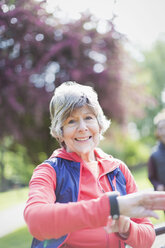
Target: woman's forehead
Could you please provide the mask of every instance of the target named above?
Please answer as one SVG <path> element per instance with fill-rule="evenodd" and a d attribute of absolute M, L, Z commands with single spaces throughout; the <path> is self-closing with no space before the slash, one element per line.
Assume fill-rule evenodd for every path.
<path fill-rule="evenodd" d="M 86 105 L 83 106 L 78 108 L 73 109 L 70 113 L 70 116 L 73 116 L 81 114 L 94 114 L 94 113 L 90 107 Z"/>

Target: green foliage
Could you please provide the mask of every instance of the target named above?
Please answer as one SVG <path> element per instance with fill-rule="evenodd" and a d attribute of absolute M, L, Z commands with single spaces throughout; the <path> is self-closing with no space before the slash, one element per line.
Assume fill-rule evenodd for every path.
<path fill-rule="evenodd" d="M 22 146 L 21 145 L 17 145 L 17 147 L 16 152 L 8 151 L 6 152 L 4 156 L 5 168 L 5 175 L 6 179 L 9 179 L 16 183 L 15 184 L 21 185 L 26 185 L 28 184 L 32 174 L 33 168 L 34 170 L 34 165 L 32 164 L 31 163 L 27 155 L 26 149 Z"/>
<path fill-rule="evenodd" d="M 28 184 L 31 177 L 34 166 L 28 156 L 26 148 L 16 143 L 13 143 L 13 139 L 11 137 L 7 137 L 3 140 L 0 151 L 1 159 L 1 168 L 0 172 L 1 178 L 1 183 L 0 188 L 1 190 L 9 188 L 13 186 L 24 186 Z M 42 158 L 44 158 L 43 152 L 40 156 Z M 2 174 L 5 179 L 6 180 L 2 180 Z M 5 184 L 5 188 L 4 186 L 3 184 Z"/>
<path fill-rule="evenodd" d="M 146 87 L 146 91 L 155 99 L 155 103 L 154 104 L 150 102 L 144 107 L 145 113 L 145 118 L 135 120 L 138 126 L 141 136 L 142 137 L 144 142 L 148 144 L 151 147 L 154 143 L 154 134 L 155 128 L 153 122 L 154 117 L 158 114 L 157 113 L 165 107 L 165 96 L 163 92 L 165 92 L 165 69 L 164 65 L 165 57 L 165 44 L 164 39 L 157 40 L 151 49 L 142 52 L 143 54 L 143 61 L 141 62 L 137 62 L 137 66 L 138 70 L 135 72 L 137 78 L 138 76 L 139 83 L 143 83 Z"/>
<path fill-rule="evenodd" d="M 5 248 L 29 248 L 31 244 L 32 240 L 32 236 L 30 234 L 27 229 L 27 227 L 22 227 L 24 228 L 19 229 L 12 233 L 1 238 L 0 239 L 0 247 Z"/>
<path fill-rule="evenodd" d="M 147 146 L 138 140 L 133 140 L 129 137 L 126 137 L 128 138 L 124 140 L 123 145 L 124 146 L 122 151 L 122 155 L 123 159 L 128 165 L 128 166 L 132 166 L 136 165 L 140 163 L 145 163 L 147 160 L 149 156 L 149 150 Z"/>
<path fill-rule="evenodd" d="M 1 141 L 0 154 L 0 191 L 6 190 L 9 188 L 23 186 L 28 185 L 30 179 L 35 166 L 37 166 L 37 164 L 32 164 L 31 159 L 30 159 L 26 148 L 23 146 L 14 142 L 12 137 L 6 137 Z M 47 154 L 44 152 L 39 152 L 37 156 L 38 158 L 39 163 L 44 161 L 47 157 Z"/>
<path fill-rule="evenodd" d="M 132 171 L 131 171 L 138 186 L 139 191 L 140 190 L 153 189 L 153 187 L 148 178 L 147 166 L 143 166 L 142 168 L 138 168 L 136 169 L 132 168 Z"/>
<path fill-rule="evenodd" d="M 151 74 L 150 81 L 151 91 L 158 101 L 159 105 L 162 105 L 161 94 L 161 93 L 165 88 L 164 80 L 165 74 L 165 70 L 163 62 L 164 62 L 165 58 L 165 44 L 164 40 L 158 40 L 155 44 L 152 49 L 148 51 L 144 51 L 144 58 L 145 58 L 143 63 L 144 69 L 148 69 L 146 70 Z"/>
<path fill-rule="evenodd" d="M 128 131 L 121 130 L 120 126 L 116 125 L 113 125 L 110 129 L 108 134 L 106 138 L 102 141 L 101 140 L 100 146 L 105 152 L 125 162 L 130 168 L 136 165 L 146 163 L 149 157 L 150 152 L 149 147 L 142 142 L 138 139 L 134 139 L 129 135 Z"/>

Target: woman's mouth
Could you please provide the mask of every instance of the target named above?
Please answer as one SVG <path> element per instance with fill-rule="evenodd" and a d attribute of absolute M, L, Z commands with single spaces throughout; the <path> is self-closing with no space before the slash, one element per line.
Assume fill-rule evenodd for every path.
<path fill-rule="evenodd" d="M 87 136 L 89 137 L 83 137 L 75 138 L 76 141 L 85 141 L 89 140 L 92 136 Z"/>

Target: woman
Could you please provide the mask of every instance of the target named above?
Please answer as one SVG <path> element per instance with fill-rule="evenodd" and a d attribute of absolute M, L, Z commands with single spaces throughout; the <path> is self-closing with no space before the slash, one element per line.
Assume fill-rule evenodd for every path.
<path fill-rule="evenodd" d="M 163 195 L 162 193 L 157 194 L 149 193 L 126 195 L 137 192 L 137 187 L 132 175 L 125 164 L 109 155 L 105 154 L 102 150 L 97 148 L 100 138 L 109 126 L 110 122 L 106 119 L 98 102 L 97 95 L 91 87 L 87 86 L 83 86 L 73 82 L 66 82 L 57 88 L 53 97 L 50 103 L 51 125 L 51 135 L 58 140 L 62 148 L 55 150 L 50 158 L 38 166 L 34 171 L 30 184 L 30 189 L 29 196 L 24 213 L 25 219 L 31 233 L 35 238 L 33 239 L 32 248 L 45 248 L 66 247 L 81 248 L 91 247 L 96 248 L 113 247 L 111 248 L 123 247 L 127 244 L 135 248 L 144 247 L 146 248 L 151 246 L 155 238 L 155 234 L 153 226 L 149 220 L 145 218 L 129 218 L 123 215 L 131 217 L 136 217 L 157 216 L 152 210 L 156 208 L 162 209 L 164 205 L 160 205 L 160 200 Z"/>

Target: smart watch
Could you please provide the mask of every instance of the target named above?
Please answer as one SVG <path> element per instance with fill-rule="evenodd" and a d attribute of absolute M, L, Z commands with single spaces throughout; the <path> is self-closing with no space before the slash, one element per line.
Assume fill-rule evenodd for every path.
<path fill-rule="evenodd" d="M 118 202 L 117 200 L 118 194 L 114 193 L 115 194 L 109 194 L 110 210 L 111 208 L 110 212 L 110 216 L 111 214 L 112 219 L 116 220 L 119 219 L 120 214 Z"/>

